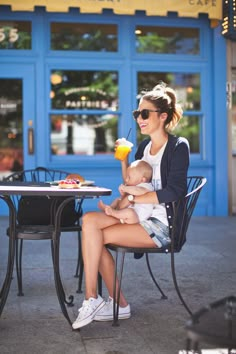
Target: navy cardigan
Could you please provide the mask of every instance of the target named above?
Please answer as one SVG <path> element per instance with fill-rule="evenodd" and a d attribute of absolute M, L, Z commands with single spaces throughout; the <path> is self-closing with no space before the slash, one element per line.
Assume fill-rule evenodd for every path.
<path fill-rule="evenodd" d="M 171 232 L 172 227 L 173 223 L 173 215 L 172 202 L 176 201 L 185 195 L 187 191 L 187 176 L 189 164 L 189 145 L 188 140 L 182 137 L 178 137 L 168 134 L 168 141 L 162 157 L 161 164 L 161 173 L 162 189 L 156 191 L 159 203 L 165 203 L 166 210 L 167 214 L 167 218 L 169 225 L 169 231 Z M 135 155 L 135 159 L 140 159 L 143 157 L 143 153 L 146 146 L 150 141 L 150 139 L 145 139 L 139 146 Z"/>

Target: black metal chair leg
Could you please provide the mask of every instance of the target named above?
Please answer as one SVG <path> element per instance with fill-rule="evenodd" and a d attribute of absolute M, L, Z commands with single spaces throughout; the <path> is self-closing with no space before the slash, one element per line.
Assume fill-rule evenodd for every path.
<path fill-rule="evenodd" d="M 199 347 L 198 342 L 193 341 L 189 338 L 187 338 L 186 345 L 186 353 L 189 354 L 201 354 L 201 350 L 199 350 Z"/>
<path fill-rule="evenodd" d="M 186 345 L 186 354 L 201 354 L 201 350 L 199 350 L 199 347 L 198 342 L 194 341 L 193 341 L 189 338 L 187 338 Z"/>
<path fill-rule="evenodd" d="M 186 344 L 186 353 L 188 354 L 191 348 L 191 340 L 188 338 L 187 337 Z"/>
<path fill-rule="evenodd" d="M 5 279 L 2 286 L 2 287 L 0 291 L 0 300 L 2 296 L 2 292 L 4 291 L 2 291 L 5 286 Z"/>
<path fill-rule="evenodd" d="M 194 353 L 201 354 L 201 350 L 199 348 L 198 342 L 194 342 L 194 346 L 193 349 Z"/>
<path fill-rule="evenodd" d="M 78 249 L 77 262 L 76 269 L 74 277 L 77 278 L 80 276 L 79 273 L 81 265 L 82 252 L 81 251 L 81 234 L 79 230 L 78 235 Z"/>
<path fill-rule="evenodd" d="M 51 254 L 53 263 L 54 265 L 54 253 L 53 244 L 53 240 L 51 240 Z"/>
<path fill-rule="evenodd" d="M 17 296 L 24 296 L 23 290 L 22 279 L 22 261 L 23 243 L 23 239 L 19 239 L 21 240 L 16 240 L 16 270 L 17 274 L 18 292 Z M 20 243 L 20 248 L 19 245 L 19 241 Z"/>
<path fill-rule="evenodd" d="M 193 313 L 192 312 L 187 305 L 184 299 L 183 298 L 178 285 L 177 280 L 175 269 L 175 265 L 174 252 L 171 252 L 171 266 L 173 282 L 174 282 L 175 289 L 180 300 L 183 305 L 188 313 L 189 313 L 192 318 Z"/>
<path fill-rule="evenodd" d="M 124 266 L 125 252 L 121 252 L 121 260 L 119 277 L 117 277 L 118 269 L 118 264 L 119 252 L 116 252 L 115 261 L 114 277 L 113 292 L 113 322 L 112 326 L 119 326 L 119 312 L 120 296 L 122 279 L 123 271 Z"/>
<path fill-rule="evenodd" d="M 84 266 L 82 256 L 81 257 L 80 262 L 80 266 L 78 285 L 78 289 L 75 291 L 78 293 L 82 293 L 82 286 L 83 276 Z"/>
<path fill-rule="evenodd" d="M 99 272 L 98 275 L 98 293 L 101 297 L 102 295 L 102 278 Z"/>
<path fill-rule="evenodd" d="M 168 299 L 168 298 L 163 291 L 157 282 L 155 278 L 151 269 L 150 263 L 149 260 L 149 256 L 147 252 L 146 255 L 146 261 L 149 272 L 152 279 L 154 283 L 158 289 L 162 296 L 160 297 L 163 299 Z"/>

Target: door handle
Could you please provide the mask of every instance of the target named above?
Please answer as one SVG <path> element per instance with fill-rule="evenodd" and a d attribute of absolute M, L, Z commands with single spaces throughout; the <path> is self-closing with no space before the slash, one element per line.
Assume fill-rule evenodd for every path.
<path fill-rule="evenodd" d="M 29 155 L 33 155 L 34 153 L 34 130 L 32 126 L 33 123 L 31 119 L 28 123 L 29 126 L 28 131 L 28 153 Z"/>

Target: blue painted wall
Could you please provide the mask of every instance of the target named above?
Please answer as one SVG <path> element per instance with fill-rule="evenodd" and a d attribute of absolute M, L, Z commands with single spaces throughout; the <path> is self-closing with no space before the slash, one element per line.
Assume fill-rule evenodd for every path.
<path fill-rule="evenodd" d="M 117 187 L 121 182 L 120 164 L 111 156 L 69 156 L 65 157 L 51 156 L 49 141 L 49 118 L 50 110 L 48 94 L 50 69 L 62 68 L 69 69 L 81 68 L 86 70 L 88 64 L 94 65 L 98 69 L 113 69 L 119 72 L 120 109 L 119 113 L 119 136 L 125 136 L 132 126 L 131 140 L 135 141 L 135 124 L 130 113 L 136 106 L 137 78 L 137 71 L 148 71 L 199 72 L 201 75 L 201 134 L 200 141 L 202 149 L 202 153 L 198 155 L 191 155 L 191 163 L 189 175 L 202 175 L 208 178 L 208 182 L 200 197 L 195 214 L 200 215 L 214 215 L 221 216 L 228 215 L 228 175 L 226 90 L 226 44 L 219 27 L 211 28 L 209 19 L 204 16 L 197 19 L 185 19 L 172 16 L 163 18 L 147 17 L 141 14 L 133 16 L 116 16 L 112 14 L 92 15 L 82 15 L 73 10 L 65 14 L 46 13 L 43 9 L 38 9 L 32 13 L 11 12 L 8 8 L 1 7 L 0 20 L 32 20 L 32 30 L 33 46 L 31 51 L 0 50 L 0 75 L 15 75 L 14 70 L 18 71 L 18 76 L 23 77 L 25 84 L 24 104 L 25 108 L 24 117 L 24 135 L 25 167 L 30 168 L 38 166 L 43 166 L 62 169 L 71 172 L 78 172 L 90 180 L 95 180 L 97 185 L 106 186 L 114 191 L 112 197 L 106 198 L 107 203 L 117 195 Z M 79 20 L 106 23 L 117 23 L 120 29 L 119 34 L 119 53 L 99 53 L 99 61 L 97 53 L 53 52 L 49 51 L 49 41 L 50 21 L 73 22 Z M 131 43 L 134 39 L 134 33 L 135 23 L 156 24 L 186 27 L 197 27 L 201 29 L 201 55 L 193 57 L 186 56 L 154 55 L 148 54 L 145 58 L 137 55 L 131 47 Z M 27 122 L 31 118 L 36 132 L 35 155 L 27 155 Z M 97 201 L 87 201 L 85 206 L 88 210 L 96 206 Z M 2 213 L 5 213 L 5 208 L 1 206 Z M 22 64 L 26 71 L 22 70 Z"/>

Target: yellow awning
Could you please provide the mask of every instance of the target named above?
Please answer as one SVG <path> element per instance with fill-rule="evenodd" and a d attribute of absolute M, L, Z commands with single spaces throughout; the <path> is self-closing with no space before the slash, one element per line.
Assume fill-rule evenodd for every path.
<path fill-rule="evenodd" d="M 102 13 L 103 9 L 112 9 L 115 14 L 124 15 L 131 15 L 135 14 L 135 11 L 145 11 L 148 16 L 166 16 L 168 12 L 177 12 L 179 17 L 198 17 L 199 14 L 207 14 L 210 19 L 222 20 L 222 0 L 20 0 L 0 0 L 0 5 L 10 5 L 13 12 L 14 11 L 34 11 L 35 6 L 44 6 L 48 12 L 65 12 L 69 11 L 69 8 L 79 8 L 81 13 Z"/>

